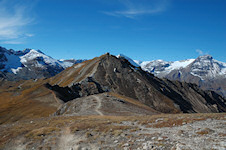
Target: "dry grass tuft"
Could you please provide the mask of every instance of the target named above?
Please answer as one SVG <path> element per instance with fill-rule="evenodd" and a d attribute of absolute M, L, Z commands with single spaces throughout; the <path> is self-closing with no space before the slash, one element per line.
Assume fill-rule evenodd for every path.
<path fill-rule="evenodd" d="M 142 103 L 137 100 L 124 96 L 116 93 L 110 92 L 109 91 L 109 95 L 116 97 L 120 99 L 122 99 L 132 104 L 142 108 L 146 110 L 151 111 L 157 113 L 159 113 L 157 111 Z"/>
<path fill-rule="evenodd" d="M 54 132 L 59 132 L 60 130 L 60 128 L 54 127 L 42 127 L 42 128 L 31 130 L 33 131 L 28 132 L 25 136 L 27 138 L 32 139 L 36 139 L 43 138 L 45 136 L 52 134 L 54 134 Z"/>
<path fill-rule="evenodd" d="M 200 131 L 196 132 L 196 134 L 203 135 L 209 134 L 214 132 L 214 130 L 207 128 L 204 129 Z"/>

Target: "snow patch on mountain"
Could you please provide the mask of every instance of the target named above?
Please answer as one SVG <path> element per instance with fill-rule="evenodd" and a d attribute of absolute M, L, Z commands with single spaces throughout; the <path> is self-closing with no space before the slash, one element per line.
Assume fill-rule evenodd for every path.
<path fill-rule="evenodd" d="M 53 66 L 61 64 L 58 62 L 58 61 L 50 57 L 45 55 L 39 51 L 37 51 L 33 49 L 31 50 L 30 51 L 30 52 L 25 55 L 20 57 L 21 60 L 20 61 L 21 63 L 26 64 L 28 61 L 33 60 L 37 58 L 43 58 L 43 60 L 45 63 Z M 43 64 L 40 64 L 41 67 Z"/>
<path fill-rule="evenodd" d="M 21 61 L 20 63 L 20 58 L 16 55 L 11 54 L 9 53 L 5 53 L 5 56 L 7 60 L 8 61 L 2 63 L 5 65 L 5 68 L 1 70 L 7 71 L 11 71 L 11 69 L 17 69 L 17 68 L 22 66 Z"/>
<path fill-rule="evenodd" d="M 187 67 L 188 65 L 192 63 L 195 59 L 186 59 L 188 60 L 177 61 L 173 61 L 175 62 L 161 60 L 147 61 L 134 61 L 136 62 L 140 65 L 143 70 L 150 72 L 156 75 L 161 74 L 159 73 L 164 74 L 166 74 L 172 71 L 173 70 L 179 70 L 179 69 Z"/>
<path fill-rule="evenodd" d="M 140 67 L 135 61 L 123 54 L 120 54 L 115 57 L 119 58 L 123 58 L 128 60 L 132 65 L 136 67 Z"/>
<path fill-rule="evenodd" d="M 66 59 L 62 59 L 58 60 L 61 64 L 62 67 L 65 68 L 71 67 L 72 65 L 83 62 L 84 61 L 86 61 L 86 59 L 70 59 L 64 60 Z"/>
<path fill-rule="evenodd" d="M 226 63 L 215 60 L 214 61 L 220 65 L 221 69 L 221 72 L 220 70 L 219 75 L 225 75 L 226 77 Z"/>
<path fill-rule="evenodd" d="M 12 68 L 11 71 L 15 74 L 17 74 L 18 71 L 22 69 L 22 67 L 18 67 L 17 69 Z"/>
<path fill-rule="evenodd" d="M 185 60 L 172 62 L 170 66 L 168 67 L 167 68 L 168 71 L 171 71 L 176 69 L 176 70 L 187 67 L 188 65 L 192 63 L 195 59 L 189 59 Z"/>
<path fill-rule="evenodd" d="M 65 68 L 72 67 L 70 66 L 74 65 L 74 63 L 65 61 L 59 61 L 62 67 Z"/>
<path fill-rule="evenodd" d="M 218 76 L 222 76 L 226 77 L 226 63 L 215 60 L 212 56 L 208 55 L 203 55 L 205 56 L 200 56 L 192 63 L 191 68 L 191 72 L 193 75 L 200 76 L 202 78 L 207 78 L 212 79 Z"/>

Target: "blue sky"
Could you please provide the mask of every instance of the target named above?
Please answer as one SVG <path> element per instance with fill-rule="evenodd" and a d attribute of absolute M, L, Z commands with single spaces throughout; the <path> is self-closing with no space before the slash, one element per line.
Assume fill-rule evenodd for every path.
<path fill-rule="evenodd" d="M 221 61 L 226 61 L 226 0 L 31 0 L 0 0 L 0 45 L 4 47 L 19 50 L 26 48 L 40 49 L 46 54 L 58 59 L 62 58 L 66 59 L 71 58 L 84 58 L 89 59 L 107 52 L 114 54 L 122 53 L 134 59 L 141 60 L 148 60 L 161 59 L 171 61 L 189 58 L 195 58 L 203 54 L 209 54 Z"/>

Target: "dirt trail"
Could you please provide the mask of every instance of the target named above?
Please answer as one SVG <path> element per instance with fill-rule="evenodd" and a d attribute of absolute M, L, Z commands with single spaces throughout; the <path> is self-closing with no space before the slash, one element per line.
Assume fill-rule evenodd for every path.
<path fill-rule="evenodd" d="M 95 110 L 99 115 L 104 116 L 102 112 L 99 110 L 101 107 L 101 99 L 97 96 L 93 95 L 93 97 L 97 100 L 97 104 Z"/>
<path fill-rule="evenodd" d="M 61 105 L 59 107 L 62 105 L 58 100 L 54 92 L 52 91 L 51 90 L 52 96 L 53 94 L 54 99 L 57 103 L 57 104 Z"/>

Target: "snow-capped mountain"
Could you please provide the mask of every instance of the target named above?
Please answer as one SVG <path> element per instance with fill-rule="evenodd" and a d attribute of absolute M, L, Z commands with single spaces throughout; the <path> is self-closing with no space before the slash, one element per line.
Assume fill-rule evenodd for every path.
<path fill-rule="evenodd" d="M 133 60 L 130 58 L 126 56 L 124 56 L 124 58 L 134 62 L 138 65 L 144 70 L 154 74 L 156 76 L 162 78 L 167 78 L 171 80 L 177 80 L 192 83 L 194 83 L 198 85 L 202 88 L 206 90 L 212 90 L 226 97 L 226 63 L 215 60 L 212 56 L 208 55 L 203 55 L 205 56 L 199 56 L 198 58 L 194 59 L 190 59 L 178 61 L 166 61 L 162 60 L 146 61 L 141 61 Z"/>
<path fill-rule="evenodd" d="M 8 50 L 2 47 L 0 47 L 0 77 L 4 77 L 10 80 L 21 79 L 33 79 L 45 77 L 49 77 L 53 76 L 62 71 L 66 68 L 71 66 L 76 63 L 83 61 L 81 60 L 57 60 L 51 57 L 46 55 L 42 52 L 40 50 L 28 49 L 21 51 Z"/>
<path fill-rule="evenodd" d="M 140 65 L 143 70 L 150 72 L 157 76 L 162 77 L 167 74 L 171 72 L 172 70 L 176 70 L 187 67 L 190 63 L 191 63 L 196 59 L 188 59 L 186 60 L 171 62 L 166 61 L 162 60 L 146 61 L 137 61 L 135 60 L 136 63 Z"/>
<path fill-rule="evenodd" d="M 86 60 L 87 59 L 65 59 L 67 60 L 63 59 L 58 60 L 60 61 L 63 68 L 67 68 L 70 67 L 75 64 L 80 63 Z"/>
<path fill-rule="evenodd" d="M 140 65 L 143 70 L 150 72 L 159 77 L 165 77 L 173 72 L 178 71 L 180 74 L 186 71 L 188 73 L 193 76 L 199 77 L 201 80 L 210 79 L 214 79 L 218 77 L 222 77 L 226 78 L 226 63 L 215 60 L 212 56 L 208 55 L 203 55 L 205 56 L 200 56 L 196 59 L 190 59 L 179 61 L 169 62 L 161 60 L 147 61 L 134 61 L 139 65 Z"/>
<path fill-rule="evenodd" d="M 199 57 L 191 64 L 190 69 L 192 75 L 197 76 L 204 80 L 205 79 L 213 79 L 218 77 L 221 76 L 225 78 L 226 78 L 226 63 L 215 60 L 212 56 L 208 55 L 204 55 Z"/>

